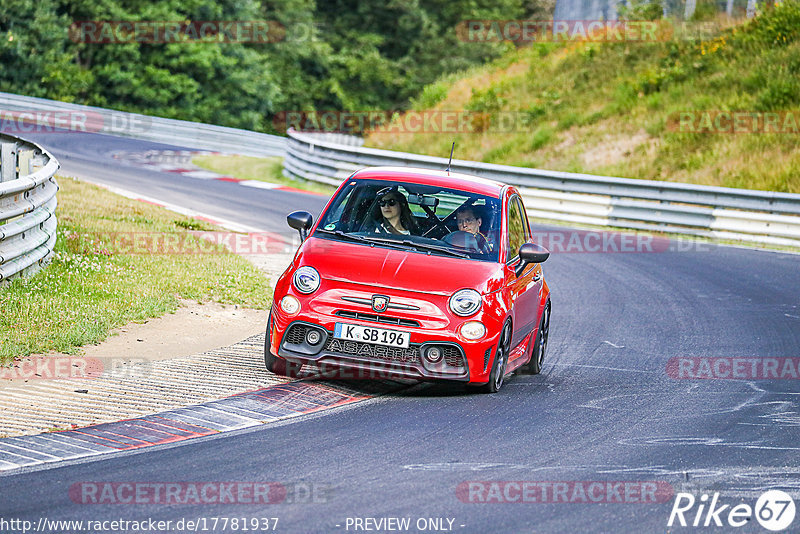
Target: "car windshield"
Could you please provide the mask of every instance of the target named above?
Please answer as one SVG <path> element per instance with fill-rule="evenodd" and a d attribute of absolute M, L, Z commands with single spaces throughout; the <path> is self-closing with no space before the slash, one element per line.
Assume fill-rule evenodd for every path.
<path fill-rule="evenodd" d="M 470 192 L 436 186 L 381 180 L 351 180 L 335 197 L 321 219 L 313 236 L 321 238 L 343 240 L 368 246 L 384 246 L 428 254 L 459 257 L 482 261 L 498 261 L 500 227 L 499 202 L 497 198 Z"/>

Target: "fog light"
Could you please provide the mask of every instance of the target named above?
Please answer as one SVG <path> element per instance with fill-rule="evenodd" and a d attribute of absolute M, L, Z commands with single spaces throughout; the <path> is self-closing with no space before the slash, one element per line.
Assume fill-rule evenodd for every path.
<path fill-rule="evenodd" d="M 306 337 L 306 340 L 309 345 L 316 345 L 320 342 L 321 338 L 320 333 L 316 330 L 309 330 Z"/>
<path fill-rule="evenodd" d="M 293 315 L 299 312 L 301 306 L 299 301 L 295 297 L 288 295 L 281 300 L 280 304 L 281 310 L 289 315 Z"/>
<path fill-rule="evenodd" d="M 486 329 L 484 325 L 480 322 L 476 321 L 471 321 L 463 324 L 460 330 L 461 335 L 466 339 L 471 340 L 476 340 L 482 338 L 486 333 Z"/>
<path fill-rule="evenodd" d="M 426 349 L 425 353 L 425 357 L 429 362 L 434 363 L 439 362 L 442 358 L 442 352 L 439 348 L 434 346 L 435 347 L 430 347 Z"/>

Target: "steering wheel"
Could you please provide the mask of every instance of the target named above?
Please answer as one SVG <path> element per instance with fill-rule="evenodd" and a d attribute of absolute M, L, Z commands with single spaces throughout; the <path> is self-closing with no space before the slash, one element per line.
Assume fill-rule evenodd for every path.
<path fill-rule="evenodd" d="M 474 234 L 463 231 L 455 231 L 442 238 L 442 241 L 456 248 L 471 252 L 475 252 L 483 254 L 489 254 L 491 251 L 489 245 L 484 237 L 479 234 Z"/>

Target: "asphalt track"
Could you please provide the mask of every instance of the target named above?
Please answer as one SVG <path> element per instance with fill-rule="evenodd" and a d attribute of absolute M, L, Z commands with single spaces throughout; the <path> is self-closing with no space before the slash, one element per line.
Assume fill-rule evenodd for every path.
<path fill-rule="evenodd" d="M 675 379 L 666 371 L 672 357 L 800 357 L 800 256 L 711 245 L 694 245 L 691 250 L 642 253 L 555 253 L 543 267 L 552 291 L 553 311 L 549 352 L 543 376 L 512 376 L 497 395 L 472 394 L 446 385 L 422 384 L 373 400 L 276 425 L 88 461 L 1 476 L 0 517 L 25 519 L 158 520 L 279 517 L 279 532 L 355 532 L 353 518 L 411 518 L 409 532 L 416 532 L 419 518 L 450 518 L 456 532 L 655 532 L 704 530 L 666 526 L 674 500 L 671 496 L 658 503 L 614 502 L 587 503 L 571 497 L 569 502 L 464 503 L 457 489 L 470 481 L 568 482 L 572 491 L 576 483 L 633 481 L 658 483 L 695 496 L 719 494 L 720 504 L 754 503 L 764 490 L 778 488 L 800 498 L 800 424 L 798 379 Z M 325 198 L 282 191 L 253 190 L 222 182 L 197 180 L 121 166 L 110 157 L 111 152 L 159 148 L 151 143 L 96 136 L 46 134 L 37 138 L 61 160 L 64 171 L 272 231 L 284 231 L 285 213 L 295 208 L 318 212 Z M 69 488 L 81 482 L 209 482 L 277 482 L 297 489 L 297 496 L 279 504 L 79 504 L 70 499 Z M 753 520 L 743 528 L 709 527 L 714 532 L 766 532 Z M 317 499 L 302 499 L 302 488 L 317 487 Z M 787 531 L 800 532 L 800 517 Z M 693 521 L 697 506 L 685 518 Z"/>

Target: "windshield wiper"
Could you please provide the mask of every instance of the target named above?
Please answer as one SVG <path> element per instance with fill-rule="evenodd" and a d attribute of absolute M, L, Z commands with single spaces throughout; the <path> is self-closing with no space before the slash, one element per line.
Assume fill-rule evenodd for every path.
<path fill-rule="evenodd" d="M 396 249 L 405 250 L 405 248 L 396 243 L 388 242 L 371 238 L 367 238 L 359 235 L 348 234 L 340 230 L 335 231 L 323 230 L 318 229 L 317 232 L 336 236 L 343 239 L 352 241 L 366 243 L 373 246 L 377 243 Z"/>
<path fill-rule="evenodd" d="M 470 256 L 450 249 L 429 244 L 419 243 L 405 238 L 401 243 L 410 247 L 443 253 L 457 257 L 466 258 L 470 258 Z M 369 237 L 370 240 L 384 242 L 397 242 L 393 240 Z"/>
<path fill-rule="evenodd" d="M 455 251 L 447 248 L 434 245 L 418 243 L 410 240 L 404 240 L 403 243 L 416 248 L 421 249 L 438 252 L 451 255 L 456 257 L 465 258 L 470 258 L 470 256 L 466 254 Z"/>

